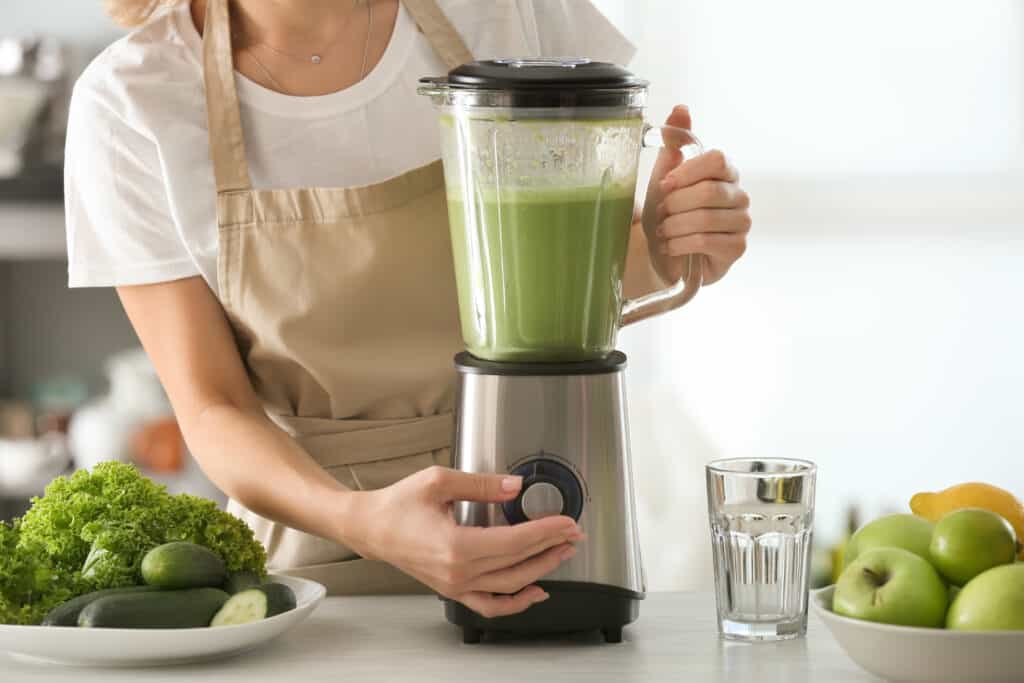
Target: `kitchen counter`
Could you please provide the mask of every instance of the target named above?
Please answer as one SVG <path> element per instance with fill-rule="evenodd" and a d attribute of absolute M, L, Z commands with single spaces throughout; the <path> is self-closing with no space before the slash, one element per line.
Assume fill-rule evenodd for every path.
<path fill-rule="evenodd" d="M 812 614 L 807 638 L 789 642 L 752 644 L 723 642 L 716 635 L 713 595 L 702 593 L 655 593 L 642 603 L 640 620 L 625 629 L 622 644 L 604 644 L 596 636 L 580 635 L 544 641 L 505 640 L 464 646 L 459 629 L 444 622 L 442 606 L 434 597 L 351 597 L 327 599 L 304 624 L 259 651 L 213 663 L 152 669 L 88 669 L 32 663 L 0 654 L 2 680 L 89 683 L 126 681 L 153 682 L 192 680 L 227 682 L 349 682 L 404 681 L 454 683 L 638 682 L 722 681 L 799 683 L 806 682 L 851 683 L 877 680 L 860 670 L 844 655 L 824 626 Z"/>

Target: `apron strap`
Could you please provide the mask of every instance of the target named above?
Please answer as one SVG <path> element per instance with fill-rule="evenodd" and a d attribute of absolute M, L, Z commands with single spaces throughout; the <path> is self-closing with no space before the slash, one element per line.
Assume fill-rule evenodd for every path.
<path fill-rule="evenodd" d="M 246 156 L 232 54 L 230 22 L 228 12 L 228 0 L 208 0 L 203 35 L 203 65 L 210 151 L 218 193 L 252 189 Z"/>
<path fill-rule="evenodd" d="M 473 55 L 459 34 L 440 8 L 435 0 L 402 0 L 407 10 L 427 39 L 431 46 L 448 68 L 452 69 L 462 64 L 473 60 Z"/>
<path fill-rule="evenodd" d="M 252 189 L 241 121 L 232 54 L 228 0 L 208 0 L 203 36 L 203 64 L 210 150 L 218 193 Z M 465 43 L 434 0 L 401 0 L 432 47 L 449 69 L 474 59 Z"/>

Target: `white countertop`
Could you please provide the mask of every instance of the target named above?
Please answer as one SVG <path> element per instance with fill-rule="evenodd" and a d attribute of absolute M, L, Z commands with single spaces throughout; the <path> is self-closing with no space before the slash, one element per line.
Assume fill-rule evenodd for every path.
<path fill-rule="evenodd" d="M 434 597 L 359 597 L 329 598 L 303 625 L 259 651 L 214 663 L 151 669 L 88 669 L 31 663 L 0 654 L 2 681 L 35 681 L 80 683 L 151 682 L 194 680 L 254 683 L 295 681 L 302 682 L 359 683 L 403 681 L 454 683 L 640 682 L 735 681 L 744 683 L 861 682 L 877 680 L 860 670 L 844 655 L 823 625 L 811 616 L 808 638 L 789 642 L 752 644 L 723 642 L 716 635 L 713 595 L 701 593 L 655 593 L 642 603 L 640 619 L 625 629 L 623 644 L 604 644 L 595 637 L 577 636 L 537 642 L 508 641 L 463 645 L 460 630 L 444 621 L 442 604 Z"/>

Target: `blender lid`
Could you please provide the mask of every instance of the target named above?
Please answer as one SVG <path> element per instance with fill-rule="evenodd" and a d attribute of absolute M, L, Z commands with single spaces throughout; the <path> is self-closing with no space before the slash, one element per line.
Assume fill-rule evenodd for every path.
<path fill-rule="evenodd" d="M 447 77 L 449 87 L 504 90 L 509 89 L 546 90 L 550 89 L 643 88 L 648 84 L 623 67 L 611 63 L 591 61 L 585 58 L 510 58 L 469 62 L 450 71 Z"/>
<path fill-rule="evenodd" d="M 446 100 L 457 100 L 463 103 L 488 106 L 608 106 L 642 104 L 639 100 L 646 90 L 648 83 L 623 67 L 612 63 L 593 61 L 586 58 L 564 57 L 559 58 L 532 57 L 528 58 L 509 58 L 469 62 L 452 69 L 446 76 L 421 78 L 420 93 L 435 96 L 444 95 Z"/>

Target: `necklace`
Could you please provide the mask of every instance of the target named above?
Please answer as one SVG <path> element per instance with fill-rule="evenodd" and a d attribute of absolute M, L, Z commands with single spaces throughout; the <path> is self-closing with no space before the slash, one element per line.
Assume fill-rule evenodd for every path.
<path fill-rule="evenodd" d="M 323 49 L 315 51 L 308 56 L 295 54 L 276 47 L 268 43 L 262 41 L 256 44 L 260 45 L 279 55 L 296 61 L 318 65 L 322 62 L 323 56 L 331 44 L 325 45 Z M 372 0 L 366 0 L 368 11 L 372 22 Z M 357 6 L 361 0 L 353 0 L 353 7 Z"/>
<path fill-rule="evenodd" d="M 358 80 L 365 78 L 368 61 L 369 43 L 373 25 L 373 14 L 372 10 L 373 0 L 366 0 L 367 12 L 367 25 L 366 36 L 363 48 L 362 61 Z M 275 89 L 283 93 L 287 92 L 277 80 L 251 47 L 246 47 L 245 51 L 252 59 Z M 313 54 L 308 58 L 288 53 L 278 49 L 264 42 L 260 42 L 255 46 L 263 46 L 280 55 L 296 60 L 317 65 L 322 62 L 321 52 Z"/>

